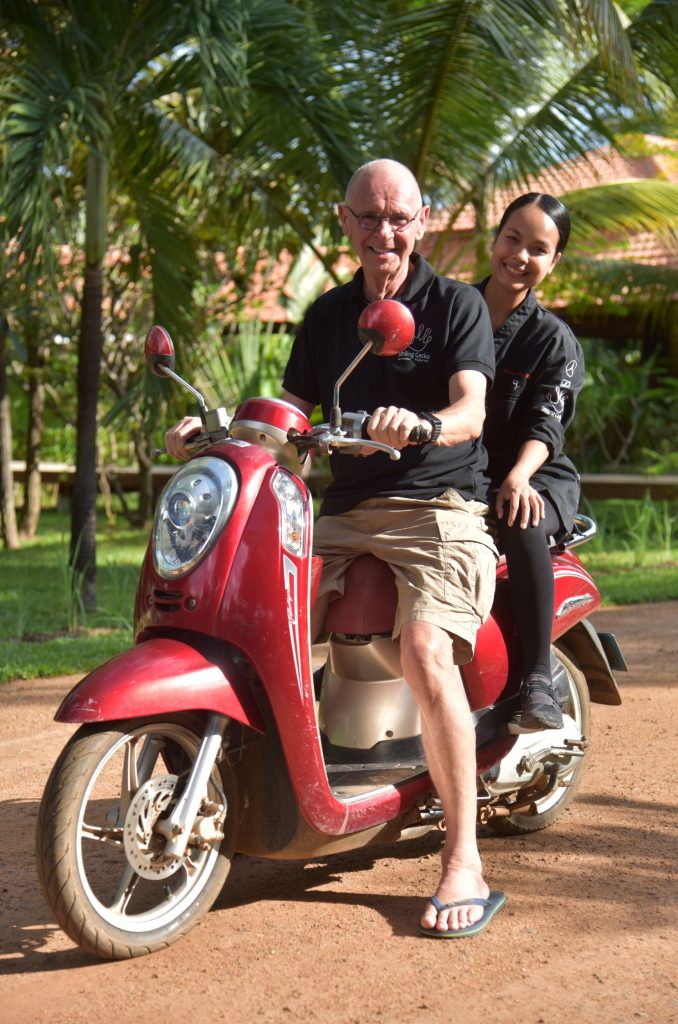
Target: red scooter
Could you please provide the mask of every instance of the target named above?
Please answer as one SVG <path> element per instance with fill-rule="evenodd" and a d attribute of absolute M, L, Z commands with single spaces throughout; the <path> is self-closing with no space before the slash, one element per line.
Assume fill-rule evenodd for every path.
<path fill-rule="evenodd" d="M 330 647 L 320 687 L 314 678 L 309 623 L 321 562 L 312 555 L 313 505 L 305 479 L 312 449 L 327 453 L 373 447 L 397 459 L 400 453 L 363 437 L 366 413 L 341 413 L 339 387 L 370 352 L 389 357 L 409 346 L 413 328 L 404 305 L 388 300 L 367 307 L 358 326 L 363 348 L 336 384 L 331 422 L 314 427 L 299 410 L 284 401 L 258 398 L 243 401 L 230 421 L 223 409 L 208 410 L 201 396 L 175 374 L 172 340 L 161 327 L 152 328 L 145 345 L 147 364 L 159 376 L 175 378 L 199 399 L 203 426 L 195 456 L 177 470 L 160 497 L 136 598 L 134 647 L 89 674 L 66 696 L 55 719 L 80 724 L 53 768 L 42 799 L 37 828 L 37 864 L 46 899 L 61 927 L 83 949 L 105 959 L 127 958 L 155 951 L 179 939 L 206 914 L 223 887 L 235 852 L 266 858 L 304 859 L 420 835 L 445 823 L 423 756 L 419 711 L 400 668 L 399 645 L 390 639 L 397 593 L 387 565 L 365 555 L 349 569 L 344 597 L 331 605 L 325 625 Z M 572 799 L 586 763 L 591 702 L 621 703 L 612 670 L 626 668 L 613 635 L 597 633 L 586 619 L 601 601 L 596 587 L 572 548 L 594 534 L 596 525 L 582 516 L 575 536 L 552 552 L 555 583 L 552 659 L 564 711 L 563 728 L 512 736 L 506 726 L 518 706 L 520 652 L 513 628 L 505 564 L 499 563 L 493 613 L 479 632 L 474 660 L 462 670 L 477 733 L 478 819 L 500 833 L 526 833 L 550 826 Z"/>

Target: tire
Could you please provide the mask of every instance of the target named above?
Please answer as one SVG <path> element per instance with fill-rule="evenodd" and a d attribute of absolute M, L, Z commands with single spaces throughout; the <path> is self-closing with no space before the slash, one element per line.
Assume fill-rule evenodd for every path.
<path fill-rule="evenodd" d="M 514 813 L 507 817 L 491 818 L 487 824 L 491 830 L 500 835 L 522 835 L 542 830 L 552 825 L 563 813 L 574 797 L 579 787 L 588 757 L 588 751 L 583 756 L 576 758 L 571 772 L 563 778 L 568 786 L 559 786 L 541 799 L 536 798 L 534 802 L 535 812 L 531 814 Z M 590 737 L 591 723 L 591 706 L 588 686 L 584 674 L 570 658 L 557 647 L 552 647 L 552 653 L 565 670 L 569 689 L 569 699 L 562 711 L 576 721 L 582 736 Z"/>
<path fill-rule="evenodd" d="M 164 718 L 81 727 L 65 747 L 49 776 L 39 811 L 36 840 L 37 869 L 45 897 L 60 926 L 80 948 L 102 959 L 127 959 L 159 950 L 177 941 L 203 918 L 221 891 L 231 866 L 238 820 L 238 803 L 233 769 L 224 761 L 212 769 L 207 798 L 223 810 L 206 808 L 206 820 L 211 812 L 226 816 L 219 830 L 225 834 L 201 841 L 196 836 L 182 859 L 163 857 L 164 840 L 153 826 L 171 812 L 199 749 L 203 728 L 200 717 L 178 715 Z M 141 754 L 144 749 L 150 752 L 150 767 L 142 773 Z M 142 780 L 134 779 L 138 769 Z"/>

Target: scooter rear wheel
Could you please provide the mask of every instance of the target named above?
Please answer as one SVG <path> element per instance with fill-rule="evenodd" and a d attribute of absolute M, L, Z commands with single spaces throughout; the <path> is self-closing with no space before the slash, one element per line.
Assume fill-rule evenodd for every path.
<path fill-rule="evenodd" d="M 573 769 L 564 777 L 565 786 L 560 786 L 540 799 L 536 797 L 533 803 L 534 813 L 529 814 L 516 812 L 507 817 L 492 818 L 487 822 L 490 829 L 499 835 L 520 835 L 542 830 L 553 824 L 563 813 L 574 797 L 579 787 L 588 757 L 587 753 L 575 760 Z M 591 723 L 591 708 L 589 691 L 585 676 L 581 670 L 562 650 L 554 646 L 551 651 L 565 670 L 569 689 L 569 698 L 563 712 L 572 717 L 577 724 L 582 736 L 590 737 Z"/>
<path fill-rule="evenodd" d="M 225 761 L 213 767 L 206 800 L 183 857 L 173 858 L 163 854 L 164 838 L 154 825 L 171 812 L 199 749 L 204 724 L 198 716 L 178 715 L 166 718 L 82 726 L 69 741 L 52 770 L 43 795 L 37 825 L 36 848 L 38 872 L 45 897 L 62 929 L 83 949 L 103 959 L 128 959 L 164 948 L 183 936 L 206 914 L 220 892 L 231 866 L 238 820 L 238 800 L 233 770 Z"/>

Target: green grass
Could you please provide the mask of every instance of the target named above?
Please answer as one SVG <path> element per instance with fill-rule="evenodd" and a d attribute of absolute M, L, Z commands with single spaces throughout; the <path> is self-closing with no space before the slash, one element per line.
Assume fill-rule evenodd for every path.
<path fill-rule="evenodd" d="M 677 546 L 678 502 L 654 501 L 647 498 L 643 500 L 628 500 L 614 499 L 589 503 L 583 511 L 593 516 L 599 530 L 592 540 L 577 550 L 583 562 L 594 578 L 600 590 L 604 604 L 626 604 L 674 599 L 678 599 L 678 553 Z"/>
<path fill-rule="evenodd" d="M 48 511 L 42 514 L 39 534 L 33 541 L 24 542 L 18 551 L 0 550 L 0 683 L 10 679 L 85 673 L 129 646 L 132 641 L 132 620 L 136 585 L 147 541 L 147 534 L 124 527 L 110 528 L 104 524 L 97 536 L 97 562 L 98 611 L 80 617 L 77 632 L 68 632 L 68 626 L 73 624 L 73 602 L 69 595 L 67 562 L 69 525 L 67 517 Z"/>
<path fill-rule="evenodd" d="M 77 633 L 67 631 L 74 618 L 67 568 L 69 525 L 67 517 L 50 510 L 42 513 L 39 536 L 14 552 L 0 550 L 0 682 L 68 674 L 83 674 L 132 645 L 132 618 L 136 586 L 148 536 L 125 525 L 108 526 L 103 521 L 97 542 L 99 609 L 79 620 Z M 598 584 L 605 605 L 678 599 L 678 561 L 674 541 L 678 510 L 676 504 L 643 502 L 599 502 L 587 510 L 598 521 L 598 536 L 576 550 Z"/>
<path fill-rule="evenodd" d="M 582 547 L 577 549 L 583 563 L 594 579 L 600 591 L 604 605 L 622 605 L 678 599 L 678 560 L 667 560 L 662 552 L 646 551 L 642 564 L 637 565 L 634 553 L 626 551 L 598 552 Z"/>

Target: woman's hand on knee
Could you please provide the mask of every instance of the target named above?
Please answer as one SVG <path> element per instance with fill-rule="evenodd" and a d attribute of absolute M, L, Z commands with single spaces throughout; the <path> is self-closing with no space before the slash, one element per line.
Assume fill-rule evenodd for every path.
<path fill-rule="evenodd" d="M 509 527 L 513 526 L 517 521 L 521 529 L 525 529 L 530 525 L 537 527 L 545 515 L 545 507 L 543 498 L 531 485 L 528 479 L 509 474 L 498 489 L 495 505 L 498 520 L 505 520 Z"/>

